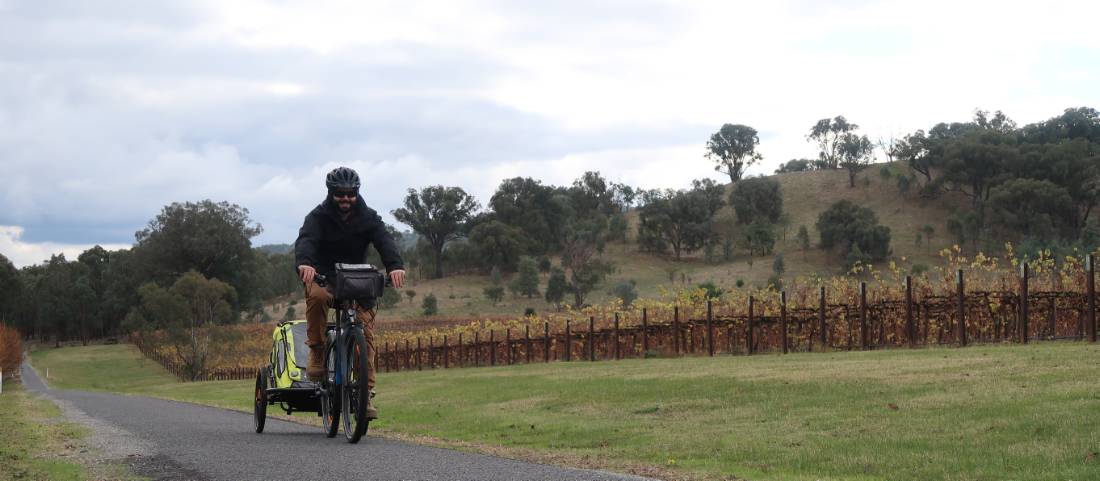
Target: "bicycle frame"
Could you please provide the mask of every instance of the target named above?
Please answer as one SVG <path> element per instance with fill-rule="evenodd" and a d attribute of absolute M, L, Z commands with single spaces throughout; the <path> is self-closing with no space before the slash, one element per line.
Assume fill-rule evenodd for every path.
<path fill-rule="evenodd" d="M 334 329 L 330 331 L 329 342 L 333 349 L 330 350 L 335 353 L 336 357 L 333 364 L 335 369 L 334 376 L 334 382 L 336 386 L 341 386 L 344 378 L 343 367 L 345 363 L 347 355 L 346 346 L 346 341 L 350 336 L 354 336 L 356 330 L 362 330 L 362 326 L 357 323 L 352 321 L 356 315 L 356 310 L 351 301 L 346 301 L 340 300 L 336 310 L 336 324 Z"/>

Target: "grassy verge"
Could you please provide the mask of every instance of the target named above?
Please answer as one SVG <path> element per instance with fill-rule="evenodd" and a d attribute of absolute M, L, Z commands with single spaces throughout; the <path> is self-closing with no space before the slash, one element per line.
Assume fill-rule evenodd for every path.
<path fill-rule="evenodd" d="M 1100 471 L 1100 392 L 1097 385 L 1100 347 L 1077 343 L 1042 343 L 1030 345 L 775 356 L 637 360 L 381 374 L 379 404 L 384 418 L 374 425 L 407 436 L 422 436 L 476 449 L 572 464 L 694 478 L 774 480 L 819 479 L 1090 480 Z M 181 383 L 128 385 L 119 389 L 248 410 L 251 382 Z M 65 352 L 34 354 L 62 365 Z"/>
<path fill-rule="evenodd" d="M 61 412 L 53 403 L 37 397 L 25 391 L 21 385 L 12 383 L 4 385 L 4 391 L 0 398 L 0 442 L 0 481 L 17 480 L 33 480 L 56 481 L 96 479 L 105 480 L 123 480 L 138 479 L 128 474 L 125 466 L 93 462 L 82 442 L 88 433 L 84 426 L 62 421 Z"/>

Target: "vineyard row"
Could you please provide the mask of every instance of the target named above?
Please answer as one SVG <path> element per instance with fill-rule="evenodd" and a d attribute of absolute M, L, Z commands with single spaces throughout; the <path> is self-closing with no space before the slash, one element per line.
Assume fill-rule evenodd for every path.
<path fill-rule="evenodd" d="M 374 350 L 375 365 L 384 372 L 540 362 L 584 360 L 593 361 L 645 357 L 715 354 L 750 355 L 763 352 L 801 352 L 929 346 L 965 346 L 970 343 L 1011 342 L 1025 343 L 1038 340 L 1085 339 L 1095 343 L 1097 335 L 1094 276 L 1090 265 L 1083 292 L 1064 290 L 1030 292 L 1026 265 L 1016 290 L 967 291 L 962 270 L 957 272 L 955 293 L 914 297 L 912 278 L 906 276 L 902 298 L 890 298 L 895 292 L 884 290 L 870 302 L 867 284 L 861 282 L 854 302 L 829 303 L 825 286 L 819 288 L 815 306 L 789 306 L 786 292 L 760 298 L 749 296 L 743 303 L 707 301 L 699 306 L 673 306 L 667 310 L 641 309 L 639 321 L 625 325 L 618 312 L 600 319 L 567 320 L 563 329 L 553 329 L 550 322 L 510 329 L 475 331 L 472 336 L 424 336 L 383 343 Z M 197 380 L 247 379 L 255 376 L 255 368 L 225 368 L 210 370 Z M 139 345 L 144 352 L 183 380 L 185 371 L 171 360 Z"/>

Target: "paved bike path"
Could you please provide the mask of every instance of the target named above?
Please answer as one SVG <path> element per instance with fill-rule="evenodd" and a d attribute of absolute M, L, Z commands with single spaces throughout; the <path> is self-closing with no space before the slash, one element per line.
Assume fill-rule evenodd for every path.
<path fill-rule="evenodd" d="M 644 478 L 605 472 L 562 468 L 410 444 L 368 436 L 355 445 L 346 443 L 341 434 L 331 439 L 325 438 L 319 427 L 311 427 L 269 418 L 263 434 L 255 434 L 250 414 L 186 403 L 135 396 L 125 396 L 94 392 L 49 389 L 26 363 L 22 368 L 23 383 L 27 388 L 60 401 L 65 408 L 77 410 L 98 422 L 104 422 L 114 431 L 115 445 L 132 442 L 136 452 L 122 455 L 140 461 L 131 463 L 136 472 L 161 480 L 421 480 L 640 480 Z M 92 427 L 98 436 L 103 430 Z"/>

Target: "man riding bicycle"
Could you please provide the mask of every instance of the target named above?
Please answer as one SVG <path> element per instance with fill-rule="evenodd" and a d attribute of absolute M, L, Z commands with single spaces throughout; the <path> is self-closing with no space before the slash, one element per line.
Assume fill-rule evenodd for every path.
<path fill-rule="evenodd" d="M 327 309 L 332 307 L 333 297 L 327 289 L 316 284 L 313 280 L 318 273 L 334 279 L 336 263 L 360 264 L 365 262 L 368 246 L 373 245 L 378 252 L 395 288 L 403 288 L 405 275 L 403 264 L 398 248 L 379 215 L 365 203 L 359 195 L 360 179 L 354 170 L 344 167 L 338 167 L 327 174 L 326 183 L 328 193 L 327 198 L 306 216 L 295 244 L 296 266 L 306 291 L 307 344 L 311 348 L 307 373 L 312 380 L 319 380 L 325 375 L 324 358 L 325 332 L 327 320 Z M 357 318 L 362 325 L 366 339 L 368 359 L 373 359 L 375 351 L 373 332 L 376 310 L 373 304 L 357 306 Z M 367 381 L 368 387 L 372 392 L 375 385 L 375 368 L 372 361 L 368 366 Z M 377 413 L 368 397 L 367 414 L 368 419 L 377 419 Z"/>

